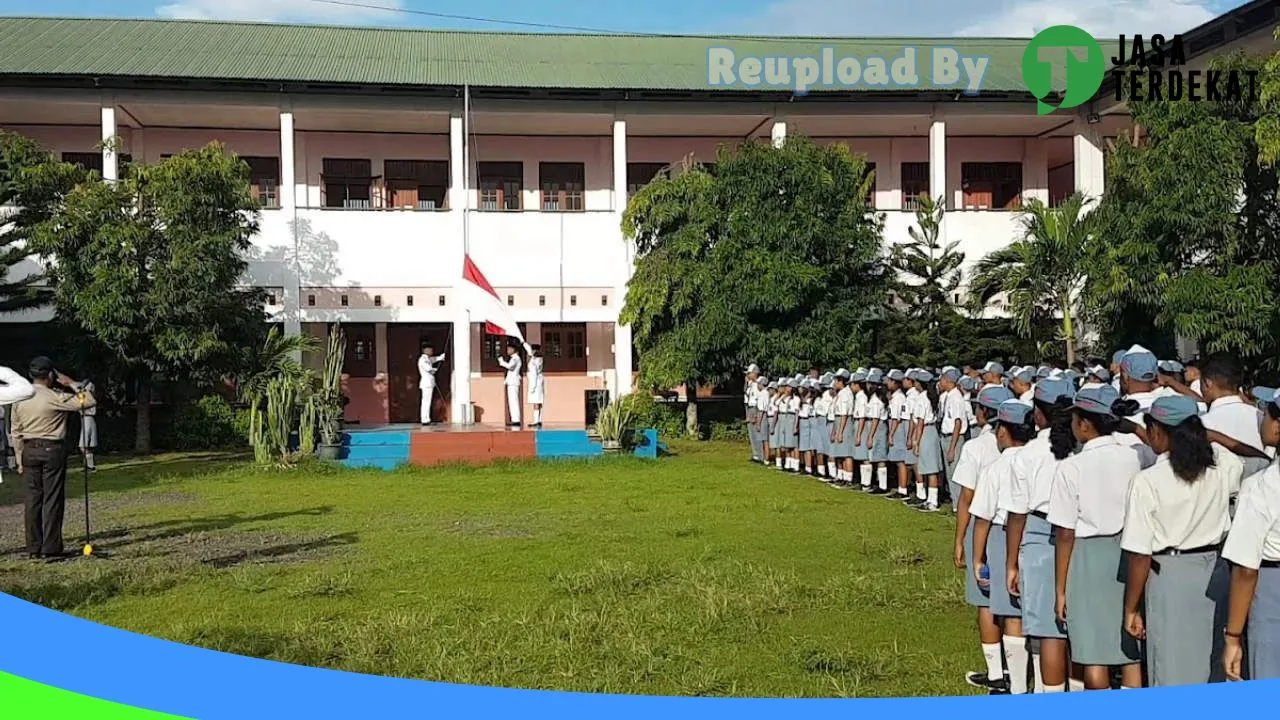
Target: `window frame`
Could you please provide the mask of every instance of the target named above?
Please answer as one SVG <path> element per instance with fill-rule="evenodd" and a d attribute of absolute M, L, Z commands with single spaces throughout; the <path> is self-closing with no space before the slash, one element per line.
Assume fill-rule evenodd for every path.
<path fill-rule="evenodd" d="M 523 204 L 524 182 L 522 161 L 486 161 L 477 163 L 477 209 L 482 212 L 518 212 L 524 209 Z M 485 207 L 487 201 L 492 203 L 493 207 Z M 486 201 L 486 195 L 491 195 L 491 200 Z"/>
<path fill-rule="evenodd" d="M 544 323 L 541 327 L 542 348 L 544 369 L 545 373 L 586 373 L 588 368 L 587 347 L 587 323 Z M 563 352 L 567 347 L 568 353 Z"/>
<path fill-rule="evenodd" d="M 280 205 L 279 195 L 280 189 L 280 157 L 268 156 L 240 156 L 241 160 L 245 162 L 250 168 L 250 183 L 251 191 L 263 209 L 278 209 Z M 274 165 L 274 170 L 267 165 Z"/>
<path fill-rule="evenodd" d="M 506 372 L 498 362 L 498 357 L 495 353 L 501 353 L 503 349 L 513 341 L 511 337 L 504 335 L 491 335 L 485 331 L 485 325 L 480 323 L 480 369 L 482 374 L 493 374 Z M 516 322 L 521 334 L 527 336 L 526 323 Z"/>
<path fill-rule="evenodd" d="M 450 185 L 448 160 L 409 159 L 396 158 L 384 160 L 385 193 L 384 206 L 388 209 L 423 211 L 429 212 L 447 210 Z M 402 204 L 401 197 L 408 197 L 412 192 L 412 203 L 408 205 Z M 432 207 L 424 207 L 424 195 L 427 202 L 434 202 Z"/>
<path fill-rule="evenodd" d="M 628 162 L 627 167 L 627 189 L 628 197 L 635 194 L 650 183 L 662 172 L 670 167 L 670 163 L 650 162 Z M 645 178 L 642 182 L 641 177 Z"/>
<path fill-rule="evenodd" d="M 921 196 L 931 197 L 929 171 L 930 163 L 926 161 L 913 161 L 911 162 L 902 162 L 900 168 L 900 180 L 901 206 L 903 210 L 914 212 L 921 208 Z M 913 177 L 917 172 L 921 172 L 921 177 Z M 913 171 L 908 171 L 909 166 Z"/>
<path fill-rule="evenodd" d="M 984 211 L 1018 211 L 1022 205 L 1022 194 L 1024 187 L 1024 173 L 1023 162 L 969 162 L 961 163 L 961 175 L 962 209 Z M 978 198 L 985 194 L 990 197 L 989 205 L 983 205 Z M 1001 171 L 1008 172 L 1008 176 L 1001 176 Z M 971 173 L 980 175 L 975 178 Z"/>
<path fill-rule="evenodd" d="M 367 158 L 324 157 L 322 161 L 322 169 L 320 177 L 322 208 L 334 210 L 368 210 L 374 208 L 375 186 L 379 178 L 372 173 L 372 160 Z M 343 190 L 341 204 L 332 204 L 334 200 L 332 190 L 340 187 Z M 363 191 L 364 197 L 359 197 L 360 193 L 352 194 L 353 187 Z M 354 172 L 362 165 L 364 169 L 364 173 Z M 349 165 L 342 167 L 340 163 Z"/>
<path fill-rule="evenodd" d="M 585 162 L 539 162 L 539 188 L 540 200 L 539 207 L 542 212 L 585 212 Z"/>

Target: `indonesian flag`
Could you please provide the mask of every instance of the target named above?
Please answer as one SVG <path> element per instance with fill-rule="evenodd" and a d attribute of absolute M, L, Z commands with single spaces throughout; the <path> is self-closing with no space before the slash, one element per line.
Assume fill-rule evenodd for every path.
<path fill-rule="evenodd" d="M 462 288 L 465 307 L 472 313 L 484 320 L 486 334 L 513 337 L 525 345 L 525 340 L 514 319 L 491 285 L 468 255 L 464 255 L 463 281 Z"/>

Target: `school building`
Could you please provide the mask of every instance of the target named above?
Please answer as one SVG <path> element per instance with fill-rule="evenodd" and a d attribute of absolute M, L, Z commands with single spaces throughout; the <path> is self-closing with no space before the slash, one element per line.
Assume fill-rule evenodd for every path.
<path fill-rule="evenodd" d="M 581 423 L 598 392 L 629 393 L 636 379 L 630 329 L 618 322 L 634 254 L 619 228 L 628 197 L 664 167 L 690 158 L 713 164 L 718 146 L 757 141 L 778 142 L 795 133 L 862 152 L 875 170 L 874 207 L 884 215 L 887 243 L 906 241 L 916 199 L 923 194 L 946 198 L 945 236 L 959 240 L 970 264 L 1019 235 L 1014 208 L 1027 197 L 1052 203 L 1078 189 L 1095 197 L 1104 190 L 1104 146 L 1130 125 L 1124 106 L 1108 102 L 1105 87 L 1094 105 L 1040 116 L 1020 77 L 1023 39 L 920 40 L 917 47 L 946 46 L 992 58 L 979 94 L 923 84 L 915 89 L 820 91 L 797 97 L 787 88 L 710 87 L 707 49 L 727 45 L 741 55 L 812 55 L 827 45 L 843 56 L 898 55 L 902 39 L 759 39 L 521 34 L 146 20 L 2 18 L 0 22 L 0 127 L 27 135 L 62 157 L 117 179 L 125 167 L 219 140 L 247 161 L 263 209 L 247 280 L 270 292 L 269 313 L 290 332 L 324 336 L 329 323 L 341 320 L 348 336 L 348 418 L 365 424 L 417 421 L 417 354 L 424 339 L 448 356 L 438 373 L 437 420 L 500 422 L 503 411 L 502 373 L 496 361 L 504 339 L 489 337 L 461 304 L 462 256 L 468 252 L 546 357 L 547 423 Z M 1186 34 L 1193 64 L 1230 49 L 1273 50 L 1278 0 L 1250 3 Z M 50 312 L 4 315 L 2 322 L 40 322 Z"/>

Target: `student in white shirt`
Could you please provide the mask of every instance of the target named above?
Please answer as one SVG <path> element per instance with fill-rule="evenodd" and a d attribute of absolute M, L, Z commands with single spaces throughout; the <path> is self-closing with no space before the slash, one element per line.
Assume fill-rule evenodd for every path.
<path fill-rule="evenodd" d="M 993 685 L 991 694 L 1026 694 L 1028 687 L 1029 656 L 1022 627 L 1021 610 L 1017 598 L 1009 593 L 1009 584 L 1005 576 L 1007 544 L 1005 525 L 1016 475 L 1024 472 L 1021 455 L 1024 447 L 1035 435 L 1032 405 L 1020 400 L 1007 400 L 1001 404 L 997 414 L 995 433 L 1000 455 L 986 470 L 974 493 L 970 511 L 974 518 L 973 549 L 975 580 L 989 594 L 991 611 L 1001 626 L 1005 660 L 1009 675 L 1007 688 Z"/>
<path fill-rule="evenodd" d="M 953 511 L 957 509 L 960 490 L 954 479 L 955 469 L 968 436 L 970 408 L 959 385 L 961 379 L 959 370 L 953 367 L 948 367 L 943 370 L 938 386 L 942 392 L 940 399 L 941 423 L 940 428 L 944 467 Z"/>
<path fill-rule="evenodd" d="M 1022 450 L 1020 472 L 1015 473 L 1007 522 L 1007 578 L 1010 593 L 1019 598 L 1023 614 L 1023 631 L 1028 636 L 1037 693 L 1065 692 L 1070 668 L 1066 630 L 1056 616 L 1056 562 L 1051 526 L 1047 518 L 1053 480 L 1059 463 L 1075 451 L 1075 440 L 1072 429 L 1074 391 L 1066 378 L 1049 378 L 1037 383 L 1033 402 L 1037 434 Z"/>
<path fill-rule="evenodd" d="M 837 460 L 834 482 L 838 484 L 852 483 L 852 455 L 856 420 L 853 416 L 855 407 L 855 396 L 848 384 L 850 373 L 842 368 L 835 374 L 835 384 L 836 394 L 834 406 L 835 421 L 831 436 L 831 453 Z"/>
<path fill-rule="evenodd" d="M 823 396 L 827 398 L 826 409 L 826 417 L 824 441 L 824 452 L 826 467 L 826 481 L 833 484 L 836 480 L 837 474 L 836 460 L 833 454 L 832 432 L 834 431 L 836 420 L 836 396 L 837 392 L 834 387 L 835 375 L 829 372 L 824 378 L 824 385 L 827 389 Z"/>
<path fill-rule="evenodd" d="M 1226 355 L 1215 355 L 1207 360 L 1202 367 L 1202 382 L 1203 400 L 1209 405 L 1200 418 L 1206 429 L 1220 434 L 1251 448 L 1260 451 L 1269 457 L 1255 457 L 1241 456 L 1247 476 L 1260 472 L 1269 465 L 1274 452 L 1268 452 L 1262 441 L 1259 429 L 1263 419 L 1262 411 L 1255 404 L 1245 401 L 1241 394 L 1244 373 L 1237 358 Z"/>
<path fill-rule="evenodd" d="M 1111 385 L 1117 392 L 1122 395 L 1126 392 L 1122 380 L 1122 371 L 1121 364 L 1128 351 L 1122 350 L 1118 350 L 1112 355 L 1111 365 L 1109 369 L 1112 376 Z"/>
<path fill-rule="evenodd" d="M 517 347 L 513 344 L 509 344 L 506 349 L 506 357 L 498 360 L 499 364 L 507 371 L 504 381 L 506 390 L 508 410 L 508 424 L 512 427 L 521 427 L 521 396 L 520 392 L 522 361 Z"/>
<path fill-rule="evenodd" d="M 860 475 L 863 467 L 870 467 L 867 463 L 869 452 L 868 439 L 865 434 L 869 428 L 867 410 L 869 397 L 866 386 L 867 372 L 860 368 L 851 376 L 851 387 L 855 396 L 855 401 L 853 417 L 854 427 L 854 437 L 851 457 L 846 462 L 847 482 L 854 484 L 856 476 Z"/>
<path fill-rule="evenodd" d="M 985 476 L 986 468 L 1001 456 L 995 432 L 985 432 L 963 447 L 956 471 L 956 481 L 960 489 L 957 501 L 957 522 L 953 560 L 956 567 L 965 569 L 966 578 L 965 600 L 968 604 L 978 609 L 978 623 L 979 637 L 987 668 L 985 673 L 970 672 L 966 676 L 966 683 L 987 690 L 1006 682 L 1003 666 L 1000 628 L 991 612 L 989 596 L 979 587 L 974 569 L 973 542 L 974 526 L 969 508 L 980 480 Z M 981 390 L 975 397 L 975 414 L 978 425 L 987 430 L 994 422 L 1000 405 L 1014 396 L 1003 386 L 991 386 Z"/>
<path fill-rule="evenodd" d="M 1034 379 L 1034 369 L 1027 367 L 1025 368 L 1017 368 L 1010 373 L 1009 384 L 1010 389 L 1019 400 L 1029 403 L 1033 400 L 1032 386 Z"/>
<path fill-rule="evenodd" d="M 1280 678 L 1280 463 L 1273 463 L 1261 473 L 1246 479 L 1238 498 L 1234 520 L 1221 555 L 1232 564 L 1228 617 L 1224 634 L 1223 664 L 1226 676 L 1231 680 Z M 1280 391 L 1269 388 L 1255 388 L 1253 394 L 1265 403 L 1261 439 L 1270 450 L 1280 446 Z M 1243 638 L 1246 628 L 1248 633 L 1248 654 L 1246 663 Z"/>
<path fill-rule="evenodd" d="M 874 494 L 885 494 L 889 493 L 887 472 L 888 450 L 888 412 L 887 403 L 888 397 L 884 384 L 884 372 L 877 368 L 872 368 L 867 375 L 868 400 L 866 410 L 866 421 L 867 427 L 864 441 L 868 449 L 868 460 L 863 465 L 861 471 L 861 484 L 864 491 Z M 873 485 L 873 468 L 876 483 Z"/>
<path fill-rule="evenodd" d="M 765 376 L 757 374 L 749 393 L 750 404 L 747 411 L 749 433 L 752 446 L 752 458 L 753 462 L 763 463 L 767 455 L 765 439 L 763 434 L 762 423 L 767 406 L 768 392 L 767 386 L 768 381 Z"/>
<path fill-rule="evenodd" d="M 1136 448 L 1113 437 L 1121 416 L 1133 415 L 1132 401 L 1119 401 L 1115 389 L 1105 386 L 1079 392 L 1074 399 L 1073 433 L 1082 447 L 1079 453 L 1060 462 L 1055 472 L 1047 517 L 1055 529 L 1056 557 L 1056 614 L 1068 629 L 1073 662 L 1084 667 L 1084 682 L 1087 689 L 1106 689 L 1110 687 L 1110 668 L 1119 666 L 1125 688 L 1142 687 L 1140 647 L 1138 641 L 1123 632 L 1124 582 L 1118 577 L 1122 554 L 1120 540 L 1130 483 L 1142 466 Z"/>
<path fill-rule="evenodd" d="M 812 391 L 814 395 L 811 421 L 811 430 L 814 458 L 814 471 L 818 477 L 825 479 L 827 475 L 826 456 L 829 444 L 829 428 L 827 417 L 832 396 L 830 389 L 830 375 L 823 375 L 814 381 Z"/>
<path fill-rule="evenodd" d="M 944 469 L 940 436 L 937 425 L 938 397 L 933 375 L 926 370 L 918 369 L 915 378 L 922 390 L 916 396 L 912 417 L 915 431 L 914 442 L 916 457 L 917 496 L 915 501 L 908 499 L 907 504 L 926 512 L 936 512 L 939 508 L 939 478 Z"/>
<path fill-rule="evenodd" d="M 423 343 L 417 364 L 420 377 L 419 381 L 420 395 L 420 421 L 422 425 L 428 425 L 432 422 L 431 415 L 433 401 L 436 384 L 436 374 L 440 363 L 444 360 L 444 356 L 436 356 L 430 343 Z"/>
<path fill-rule="evenodd" d="M 983 383 L 983 387 L 1004 385 L 1004 367 L 998 362 L 991 361 L 986 363 L 981 372 L 981 379 Z"/>
<path fill-rule="evenodd" d="M 779 427 L 778 445 L 781 450 L 783 463 L 780 469 L 790 472 L 797 472 L 799 467 L 798 442 L 798 414 L 800 406 L 799 389 L 799 382 L 793 378 L 786 381 L 786 385 L 782 388 L 783 400 L 779 407 L 778 423 Z"/>
<path fill-rule="evenodd" d="M 541 428 L 543 424 L 543 410 L 546 395 L 545 390 L 544 361 L 539 344 L 526 346 L 529 354 L 528 369 L 528 401 L 532 408 L 533 415 L 531 427 Z"/>
<path fill-rule="evenodd" d="M 1230 525 L 1228 488 L 1238 485 L 1244 464 L 1230 452 L 1211 445 L 1199 418 L 1196 400 L 1179 395 L 1155 399 L 1145 419 L 1147 441 L 1159 459 L 1153 466 L 1138 473 L 1131 483 L 1121 544 L 1129 556 L 1126 578 L 1125 630 L 1136 639 L 1145 641 L 1149 685 L 1154 686 L 1201 684 L 1221 679 L 1216 654 L 1224 628 L 1228 579 L 1226 566 L 1220 561 L 1219 550 Z M 1145 593 L 1145 620 L 1142 605 Z"/>
<path fill-rule="evenodd" d="M 905 497 L 908 493 L 909 481 L 907 461 L 909 454 L 907 445 L 909 425 L 909 404 L 905 390 L 906 380 L 905 372 L 892 368 L 886 377 L 889 394 L 888 406 L 889 424 L 889 449 L 888 460 L 897 466 L 897 493 L 890 493 L 887 497 Z"/>
<path fill-rule="evenodd" d="M 1111 372 L 1100 365 L 1089 368 L 1086 372 L 1083 384 L 1078 388 L 1082 390 L 1111 384 L 1112 378 Z"/>
<path fill-rule="evenodd" d="M 767 387 L 768 393 L 764 400 L 764 415 L 762 421 L 762 425 L 765 449 L 764 462 L 766 466 L 779 462 L 780 454 L 776 444 L 774 435 L 777 425 L 777 418 L 780 389 L 780 381 L 771 381 Z"/>
<path fill-rule="evenodd" d="M 800 455 L 801 470 L 804 474 L 813 475 L 814 448 L 813 433 L 814 393 L 813 380 L 806 378 L 802 382 L 799 390 L 800 402 L 798 414 L 798 422 L 799 432 L 797 449 Z"/>

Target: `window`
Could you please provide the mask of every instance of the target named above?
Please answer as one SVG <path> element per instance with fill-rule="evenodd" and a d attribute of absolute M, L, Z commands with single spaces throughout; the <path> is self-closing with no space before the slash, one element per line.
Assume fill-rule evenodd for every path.
<path fill-rule="evenodd" d="M 382 299 L 381 295 L 374 295 L 373 302 L 375 307 L 382 307 Z"/>
<path fill-rule="evenodd" d="M 414 306 L 414 296 L 409 294 L 406 298 L 406 305 L 410 307 Z"/>
<path fill-rule="evenodd" d="M 583 163 L 553 163 L 545 162 L 539 164 L 539 176 L 543 211 L 551 212 L 580 211 L 584 210 L 584 187 L 585 167 Z"/>
<path fill-rule="evenodd" d="M 481 350 L 481 371 L 491 373 L 505 372 L 498 362 L 499 358 L 506 357 L 505 347 L 516 341 L 504 335 L 491 335 L 485 332 L 482 323 Z M 526 335 L 526 323 L 516 323 L 522 335 Z"/>
<path fill-rule="evenodd" d="M 901 178 L 902 206 L 904 210 L 915 211 L 921 207 L 921 197 L 927 198 L 930 193 L 929 162 L 902 162 L 901 167 Z"/>
<path fill-rule="evenodd" d="M 103 171 L 103 156 L 101 152 L 64 152 L 61 157 L 63 162 L 77 165 L 87 171 L 91 170 L 98 172 L 100 176 Z M 132 162 L 132 156 L 128 154 L 119 154 L 117 158 L 119 173 L 122 178 Z"/>
<path fill-rule="evenodd" d="M 375 326 L 371 324 L 344 324 L 343 329 L 347 339 L 347 345 L 343 371 L 352 377 L 372 378 L 376 376 L 376 369 Z"/>
<path fill-rule="evenodd" d="M 577 305 L 577 296 L 575 295 L 570 295 L 570 305 L 576 307 Z"/>
<path fill-rule="evenodd" d="M 507 305 L 510 306 L 514 306 L 514 296 L 512 295 L 508 295 L 506 299 Z"/>
<path fill-rule="evenodd" d="M 627 189 L 628 195 L 634 194 L 654 179 L 658 173 L 665 169 L 668 165 L 663 163 L 628 163 L 627 168 Z"/>
<path fill-rule="evenodd" d="M 387 191 L 386 206 L 398 209 L 437 210 L 446 208 L 446 199 L 449 182 L 448 161 L 405 160 L 395 160 L 387 159 L 384 164 Z"/>
<path fill-rule="evenodd" d="M 586 331 L 584 323 L 560 323 L 556 324 L 543 324 L 542 329 L 542 349 L 544 357 L 544 366 L 547 372 L 585 372 L 587 368 L 586 347 Z"/>
<path fill-rule="evenodd" d="M 876 163 L 872 162 L 865 162 L 866 175 L 870 177 L 870 182 L 867 191 L 865 201 L 868 208 L 875 208 L 876 176 Z"/>
<path fill-rule="evenodd" d="M 608 295 L 602 295 L 601 298 L 601 306 L 607 306 L 608 304 Z"/>
<path fill-rule="evenodd" d="M 315 306 L 316 302 L 316 298 L 314 294 L 309 294 L 307 297 L 307 306 Z"/>
<path fill-rule="evenodd" d="M 374 180 L 371 170 L 371 161 L 367 159 L 346 159 L 324 158 L 322 175 L 323 197 L 323 206 L 327 208 L 370 209 L 371 187 Z"/>
<path fill-rule="evenodd" d="M 1015 162 L 1000 162 L 996 163 L 961 163 L 961 179 L 964 209 L 1012 210 L 1018 208 L 1021 203 L 1020 195 L 1022 188 L 1022 164 Z"/>
<path fill-rule="evenodd" d="M 523 176 L 523 164 L 519 162 L 481 162 L 476 165 L 479 185 L 479 211 L 514 211 L 522 209 Z"/>
<path fill-rule="evenodd" d="M 546 304 L 546 296 L 544 295 L 539 295 L 538 302 L 539 306 L 545 306 Z"/>
<path fill-rule="evenodd" d="M 279 159 L 275 157 L 242 157 L 241 159 L 249 166 L 251 191 L 258 201 L 262 208 L 279 208 L 279 189 L 280 167 Z"/>
<path fill-rule="evenodd" d="M 438 305 L 442 307 L 446 305 L 446 295 L 438 295 Z"/>

